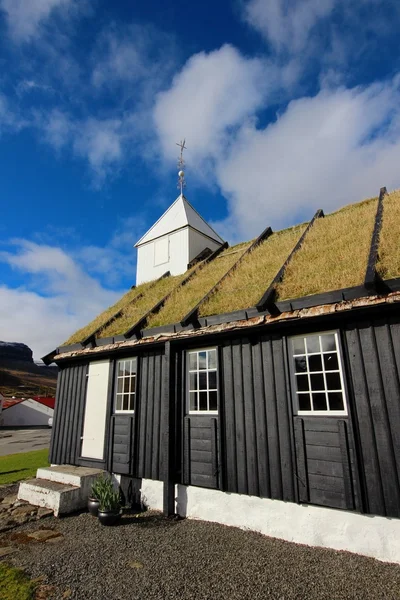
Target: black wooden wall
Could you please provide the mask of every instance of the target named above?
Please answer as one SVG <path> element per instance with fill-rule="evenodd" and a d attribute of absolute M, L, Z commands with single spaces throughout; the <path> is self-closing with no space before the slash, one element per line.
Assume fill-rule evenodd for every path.
<path fill-rule="evenodd" d="M 57 385 L 56 400 L 53 423 L 49 457 L 50 463 L 59 464 L 79 464 L 79 459 L 81 444 L 81 439 L 87 382 L 88 364 L 78 364 L 74 366 L 62 367 L 59 373 Z"/>
<path fill-rule="evenodd" d="M 360 464 L 362 468 L 365 493 L 366 512 L 373 514 L 400 518 L 400 386 L 399 382 L 400 364 L 400 324 L 398 319 L 376 320 L 347 326 L 344 337 L 346 341 L 350 374 L 350 384 L 352 388 L 354 419 L 358 429 Z"/>
<path fill-rule="evenodd" d="M 221 432 L 223 443 L 222 458 L 224 487 L 226 491 L 292 501 L 296 501 L 296 491 L 294 467 L 292 422 L 288 400 L 288 380 L 284 339 L 262 336 L 253 340 L 245 339 L 225 342 L 222 348 L 222 385 Z"/>

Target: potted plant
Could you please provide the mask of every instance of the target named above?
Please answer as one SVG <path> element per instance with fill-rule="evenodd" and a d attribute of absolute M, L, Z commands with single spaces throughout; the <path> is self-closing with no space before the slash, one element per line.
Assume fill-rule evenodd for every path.
<path fill-rule="evenodd" d="M 99 508 L 98 509 L 98 517 L 101 524 L 106 525 L 113 525 L 120 519 L 121 513 L 121 502 L 119 490 L 115 490 L 110 476 L 109 478 L 104 479 L 98 491 Z"/>
<path fill-rule="evenodd" d="M 90 514 L 94 516 L 98 516 L 99 502 L 99 495 L 105 480 L 103 475 L 100 475 L 92 485 L 91 489 L 91 493 L 88 499 L 88 510 Z"/>

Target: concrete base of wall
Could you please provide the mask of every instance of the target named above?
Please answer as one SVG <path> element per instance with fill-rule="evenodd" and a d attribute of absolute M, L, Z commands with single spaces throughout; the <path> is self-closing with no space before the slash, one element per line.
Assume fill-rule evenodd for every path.
<path fill-rule="evenodd" d="M 307 505 L 300 505 L 281 501 L 229 493 L 190 486 L 177 485 L 175 488 L 176 512 L 184 517 L 204 520 L 251 530 L 273 537 L 292 542 L 308 545 L 348 551 L 389 562 L 400 563 L 400 520 L 374 516 L 363 515 L 358 513 Z M 140 490 L 142 502 L 150 508 L 162 511 L 163 495 L 163 482 L 143 479 L 134 482 Z"/>

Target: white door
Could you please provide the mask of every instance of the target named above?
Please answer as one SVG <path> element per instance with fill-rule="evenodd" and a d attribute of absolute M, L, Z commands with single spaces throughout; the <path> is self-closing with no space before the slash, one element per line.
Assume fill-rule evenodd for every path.
<path fill-rule="evenodd" d="M 109 360 L 90 362 L 88 373 L 88 379 L 83 432 L 82 441 L 82 449 L 81 456 L 85 458 L 104 459 L 104 444 L 106 421 L 109 369 Z"/>

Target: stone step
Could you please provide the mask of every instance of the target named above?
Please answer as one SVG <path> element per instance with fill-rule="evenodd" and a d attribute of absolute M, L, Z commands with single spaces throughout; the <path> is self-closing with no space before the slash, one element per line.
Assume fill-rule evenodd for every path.
<path fill-rule="evenodd" d="M 58 465 L 60 466 L 55 466 L 38 469 L 36 475 L 37 478 L 75 486 L 79 487 L 83 485 L 86 487 L 91 485 L 100 474 L 104 472 L 100 469 L 67 465 Z"/>
<path fill-rule="evenodd" d="M 26 501 L 35 506 L 39 506 L 48 508 L 54 511 L 55 516 L 71 513 L 86 507 L 92 484 L 95 480 L 103 471 L 99 469 L 95 469 L 64 465 L 53 467 L 38 469 L 36 478 L 22 482 L 19 487 L 18 495 L 18 499 Z"/>

